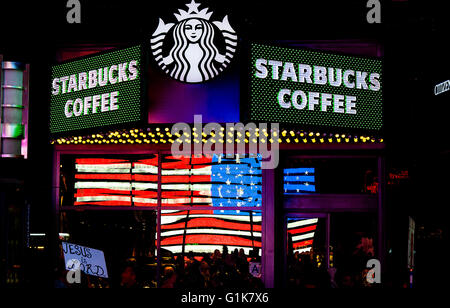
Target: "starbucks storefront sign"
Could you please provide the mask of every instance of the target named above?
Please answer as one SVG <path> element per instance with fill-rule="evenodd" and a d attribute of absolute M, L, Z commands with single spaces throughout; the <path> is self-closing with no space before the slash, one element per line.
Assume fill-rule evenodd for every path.
<path fill-rule="evenodd" d="M 382 65 L 381 60 L 351 56 L 331 54 L 322 52 L 267 45 L 251 44 L 250 49 L 249 86 L 250 100 L 249 120 L 347 128 L 354 129 L 380 130 L 383 124 L 382 115 L 383 100 L 382 95 Z"/>

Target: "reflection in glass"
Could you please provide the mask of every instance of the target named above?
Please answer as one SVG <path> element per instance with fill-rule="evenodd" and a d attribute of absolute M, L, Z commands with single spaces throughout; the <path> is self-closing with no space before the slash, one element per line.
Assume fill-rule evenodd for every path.
<path fill-rule="evenodd" d="M 191 252 L 195 254 L 212 253 L 216 250 L 222 251 L 223 246 L 227 246 L 229 251 L 242 248 L 247 255 L 260 250 L 261 246 L 261 221 L 262 216 L 260 211 L 242 211 L 236 210 L 223 213 L 219 210 L 191 211 L 171 211 L 163 210 L 161 220 L 161 248 L 173 254 L 186 254 Z"/>
<path fill-rule="evenodd" d="M 315 179 L 315 168 L 285 168 L 284 171 L 284 193 L 291 195 L 298 195 L 312 193 L 316 192 Z"/>
<path fill-rule="evenodd" d="M 287 257 L 286 286 L 296 288 L 326 288 L 330 287 L 330 277 L 327 271 L 327 264 L 325 234 L 325 219 L 321 218 L 311 218 L 297 217 L 293 216 L 287 218 L 286 222 L 287 226 Z"/>
<path fill-rule="evenodd" d="M 314 236 L 317 225 L 318 219 L 316 218 L 288 218 L 287 224 L 288 236 L 288 245 L 290 250 L 294 253 L 298 252 L 300 253 L 305 252 L 309 252 L 313 246 Z"/>
<path fill-rule="evenodd" d="M 157 206 L 158 170 L 158 156 L 151 154 L 143 156 L 77 157 L 62 157 L 61 182 L 61 204 L 71 206 Z"/>
<path fill-rule="evenodd" d="M 205 157 L 198 158 L 194 157 L 178 158 L 169 155 L 162 157 L 162 206 L 199 206 L 226 207 L 261 207 L 262 202 L 261 191 L 261 178 L 262 174 L 260 156 L 256 157 L 250 157 L 237 154 L 231 157 L 220 155 L 215 155 L 211 158 Z"/>

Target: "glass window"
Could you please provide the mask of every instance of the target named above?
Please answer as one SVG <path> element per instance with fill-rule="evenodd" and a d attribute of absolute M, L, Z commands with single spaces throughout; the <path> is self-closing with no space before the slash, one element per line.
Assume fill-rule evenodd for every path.
<path fill-rule="evenodd" d="M 162 155 L 159 163 L 157 155 L 62 155 L 61 160 L 61 205 L 72 209 L 62 210 L 61 231 L 69 236 L 66 241 L 104 251 L 110 279 L 87 277 L 87 284 L 93 286 L 156 287 L 159 280 L 159 287 L 262 287 L 261 270 L 250 273 L 250 265 L 255 269 L 260 268 L 262 250 L 262 174 L 260 156 L 237 155 L 225 156 L 176 158 L 171 155 Z M 157 227 L 158 214 L 161 218 L 160 234 Z M 118 206 L 131 208 L 108 210 Z M 159 181 L 158 171 L 160 167 L 161 172 Z M 72 208 L 82 206 L 82 210 Z"/>
<path fill-rule="evenodd" d="M 284 168 L 284 195 L 296 195 L 316 193 L 315 171 L 315 168 L 311 167 L 307 168 Z"/>
<path fill-rule="evenodd" d="M 319 288 L 330 287 L 330 279 L 327 271 L 328 267 L 327 262 L 326 247 L 326 218 L 304 217 L 298 214 L 289 214 L 286 219 L 287 241 L 287 260 L 286 283 L 287 287 L 296 288 Z"/>
<path fill-rule="evenodd" d="M 324 194 L 373 194 L 377 193 L 378 184 L 377 171 L 377 161 L 373 159 L 303 159 L 292 158 L 285 160 L 283 176 L 284 176 L 284 195 L 296 195 L 317 193 Z"/>
<path fill-rule="evenodd" d="M 376 226 L 376 215 L 373 213 L 331 213 L 330 230 L 330 237 L 332 253 L 332 265 L 336 270 L 336 275 L 335 280 L 339 287 L 345 288 L 352 287 L 360 287 L 367 286 L 365 275 L 367 272 L 367 261 L 372 258 L 376 257 L 375 242 Z"/>
<path fill-rule="evenodd" d="M 224 207 L 261 207 L 262 203 L 261 190 L 262 175 L 260 157 L 250 157 L 236 154 L 235 156 L 230 157 L 222 155 L 215 155 L 211 158 L 205 157 L 197 158 L 193 157 L 183 158 L 176 158 L 170 155 L 166 155 L 162 157 L 162 198 L 161 202 L 163 206 L 201 206 Z"/>
<path fill-rule="evenodd" d="M 157 206 L 158 166 L 158 156 L 154 154 L 153 155 L 139 156 L 113 156 L 107 157 L 103 156 L 99 157 L 91 156 L 86 157 L 64 156 L 61 159 L 61 205 L 66 206 Z"/>
<path fill-rule="evenodd" d="M 227 211 L 215 210 L 197 210 L 171 211 L 163 210 L 161 220 L 161 251 L 163 263 L 163 276 L 162 287 L 240 287 L 261 286 L 261 280 L 251 275 L 249 269 L 250 262 L 260 262 L 261 252 L 261 211 L 249 211 L 231 210 Z"/>

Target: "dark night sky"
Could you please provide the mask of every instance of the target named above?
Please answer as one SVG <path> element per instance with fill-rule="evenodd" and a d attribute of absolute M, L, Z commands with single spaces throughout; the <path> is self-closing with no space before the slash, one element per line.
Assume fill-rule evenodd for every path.
<path fill-rule="evenodd" d="M 446 34 L 450 24 L 444 13 L 448 10 L 438 1 L 382 1 L 382 24 L 367 24 L 366 19 L 366 0 L 336 1 L 247 1 L 239 0 L 218 1 L 200 1 L 215 8 L 216 12 L 228 12 L 240 26 L 240 33 L 243 38 L 271 40 L 375 40 L 384 47 L 385 79 L 385 136 L 389 165 L 410 168 L 413 184 L 422 190 L 429 192 L 445 188 L 448 182 L 438 180 L 449 170 L 448 158 L 444 151 L 449 149 L 446 115 L 450 111 L 447 101 L 450 94 L 435 99 L 432 92 L 434 84 L 450 78 L 448 72 Z M 65 1 L 36 1 L 29 3 L 11 1 L 2 5 L 0 52 L 6 60 L 24 61 L 31 64 L 31 82 L 30 148 L 31 154 L 29 162 L 14 169 L 2 167 L 2 174 L 13 173 L 20 169 L 31 176 L 30 170 L 48 173 L 51 167 L 51 150 L 48 144 L 47 124 L 48 84 L 48 68 L 55 60 L 55 50 L 59 47 L 76 45 L 77 43 L 108 44 L 119 42 L 131 43 L 149 35 L 161 14 L 156 1 L 105 1 L 81 0 L 82 14 L 82 23 L 78 25 L 66 23 Z M 190 1 L 163 1 L 166 7 L 164 11 L 172 12 Z M 43 184 L 35 184 L 33 189 L 39 191 Z M 420 198 L 420 202 L 428 200 L 425 192 Z M 434 205 L 443 194 L 435 194 Z"/>

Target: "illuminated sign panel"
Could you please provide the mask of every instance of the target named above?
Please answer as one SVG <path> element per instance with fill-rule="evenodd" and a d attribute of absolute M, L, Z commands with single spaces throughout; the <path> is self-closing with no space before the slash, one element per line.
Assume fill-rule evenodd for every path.
<path fill-rule="evenodd" d="M 256 44 L 250 44 L 250 108 L 249 112 L 250 120 L 299 124 L 373 130 L 379 130 L 382 126 L 382 64 L 380 60 L 350 56 L 331 54 L 323 52 Z"/>
<path fill-rule="evenodd" d="M 437 95 L 438 95 L 445 92 L 450 90 L 450 80 L 446 80 L 448 81 L 445 81 L 436 85 L 434 90 L 434 94 Z"/>
<path fill-rule="evenodd" d="M 173 13 L 176 19 L 176 23 L 165 23 L 160 17 L 158 25 L 150 40 L 150 44 L 155 60 L 160 68 L 176 80 L 188 83 L 200 83 L 213 78 L 221 73 L 228 65 L 233 57 L 236 50 L 238 38 L 235 31 L 230 24 L 227 15 L 221 20 L 211 20 L 211 15 L 214 13 L 207 8 L 198 9 L 202 5 L 193 0 L 187 4 L 188 10 L 178 9 L 178 13 Z M 223 44 L 216 44 L 219 40 Z"/>
<path fill-rule="evenodd" d="M 52 68 L 50 121 L 50 133 L 57 133 L 81 129 L 133 122 L 139 121 L 141 117 L 141 45 L 131 47 L 57 65 Z"/>

